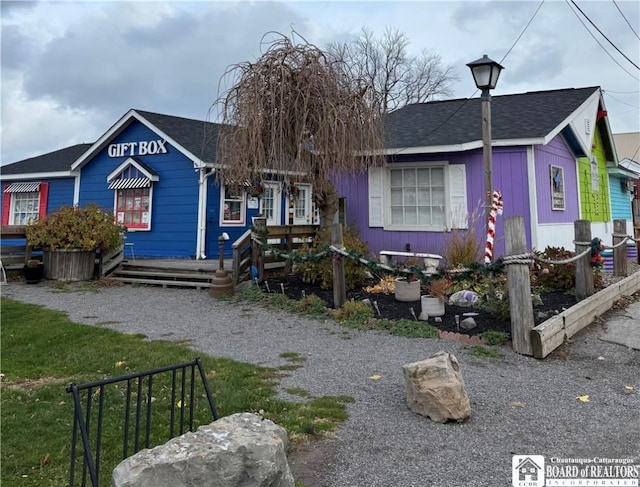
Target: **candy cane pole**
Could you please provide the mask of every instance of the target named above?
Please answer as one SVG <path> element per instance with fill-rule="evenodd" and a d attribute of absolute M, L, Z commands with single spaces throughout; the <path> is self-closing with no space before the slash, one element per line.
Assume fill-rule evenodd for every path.
<path fill-rule="evenodd" d="M 503 211 L 503 202 L 501 192 L 495 189 L 492 194 L 492 207 L 488 218 L 487 235 L 485 249 L 485 264 L 490 264 L 493 259 L 493 253 L 495 233 L 496 217 L 497 215 L 501 215 Z"/>

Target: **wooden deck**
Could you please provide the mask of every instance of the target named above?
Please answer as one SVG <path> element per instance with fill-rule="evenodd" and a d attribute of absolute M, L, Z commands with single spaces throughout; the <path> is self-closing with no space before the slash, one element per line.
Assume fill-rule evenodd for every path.
<path fill-rule="evenodd" d="M 192 272 L 207 272 L 214 273 L 219 267 L 219 259 L 206 259 L 202 260 L 184 259 L 150 259 L 136 258 L 135 260 L 131 258 L 126 258 L 125 264 L 142 268 L 162 269 Z M 233 268 L 233 260 L 229 258 L 224 260 L 224 268 L 230 272 Z"/>

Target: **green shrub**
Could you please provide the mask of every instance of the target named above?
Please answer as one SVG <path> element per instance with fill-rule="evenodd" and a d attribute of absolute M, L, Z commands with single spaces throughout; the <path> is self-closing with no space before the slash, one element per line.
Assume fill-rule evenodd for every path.
<path fill-rule="evenodd" d="M 307 283 L 319 284 L 322 289 L 330 289 L 333 285 L 333 264 L 331 258 L 327 257 L 317 262 L 303 262 L 296 265 L 296 270 L 302 274 L 302 280 Z M 345 285 L 347 290 L 353 289 L 365 282 L 367 277 L 366 267 L 350 259 L 345 259 Z M 365 257 L 369 257 L 369 250 L 368 245 L 360 240 L 357 228 L 353 226 L 348 226 L 344 228 L 343 239 L 344 245 L 349 251 L 353 251 Z M 300 249 L 300 254 L 316 254 L 330 244 L 330 231 L 326 230 L 316 236 L 311 246 L 305 246 Z"/>
<path fill-rule="evenodd" d="M 122 227 L 116 223 L 112 214 L 95 204 L 90 204 L 83 208 L 77 207 L 63 206 L 43 218 L 28 225 L 25 230 L 27 239 L 30 245 L 47 250 L 79 250 L 88 251 L 99 250 L 108 252 L 117 249 L 122 243 Z"/>
<path fill-rule="evenodd" d="M 531 270 L 531 280 L 532 287 L 543 287 L 547 289 L 564 291 L 569 290 L 575 287 L 575 263 L 561 264 L 549 264 L 536 262 L 535 268 Z M 536 252 L 537 257 L 547 260 L 560 261 L 574 257 L 575 253 L 560 247 L 548 247 L 542 252 Z"/>
<path fill-rule="evenodd" d="M 359 301 L 346 301 L 342 308 L 335 310 L 332 314 L 332 316 L 335 320 L 344 325 L 356 328 L 360 328 L 373 317 L 373 311 L 371 307 Z"/>
<path fill-rule="evenodd" d="M 301 314 L 307 316 L 311 316 L 315 317 L 324 315 L 326 313 L 327 305 L 322 299 L 312 293 L 311 295 L 306 296 L 297 303 L 296 311 Z"/>

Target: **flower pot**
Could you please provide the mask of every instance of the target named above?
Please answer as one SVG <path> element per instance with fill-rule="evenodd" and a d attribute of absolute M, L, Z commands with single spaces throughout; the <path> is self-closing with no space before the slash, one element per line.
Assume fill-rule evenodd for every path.
<path fill-rule="evenodd" d="M 421 315 L 425 315 L 429 317 L 437 317 L 445 315 L 445 304 L 442 298 L 429 295 L 421 296 Z"/>
<path fill-rule="evenodd" d="M 421 282 L 417 280 L 415 281 L 408 281 L 404 279 L 398 278 L 395 282 L 395 299 L 399 301 L 405 302 L 418 301 L 420 298 L 420 290 Z"/>
<path fill-rule="evenodd" d="M 27 284 L 36 284 L 40 282 L 43 276 L 44 267 L 42 263 L 39 263 L 35 265 L 25 265 L 23 269 L 25 280 Z"/>
<path fill-rule="evenodd" d="M 47 250 L 43 252 L 45 269 L 44 276 L 47 279 L 63 281 L 82 281 L 91 280 L 94 274 L 95 260 L 95 251 L 69 250 Z"/>

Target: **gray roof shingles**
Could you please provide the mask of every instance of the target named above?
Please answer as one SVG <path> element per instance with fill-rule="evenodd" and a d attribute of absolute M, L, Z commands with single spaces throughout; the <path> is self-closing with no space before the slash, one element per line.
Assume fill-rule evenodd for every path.
<path fill-rule="evenodd" d="M 439 101 L 409 105 L 390 113 L 386 117 L 388 148 L 397 148 L 457 145 L 480 140 L 482 136 L 480 98 Z M 494 96 L 492 100 L 492 140 L 527 139 L 544 137 L 557 127 L 596 91 L 598 87 L 532 92 L 521 94 Z M 217 136 L 222 125 L 214 123 L 139 110 L 134 110 L 149 122 L 201 160 L 210 163 L 215 161 Z M 1 170 L 4 175 L 62 171 L 68 171 L 72 163 L 84 153 L 93 144 L 79 144 L 74 146 L 3 166 Z"/>
<path fill-rule="evenodd" d="M 0 173 L 3 175 L 10 175 L 27 173 L 54 172 L 64 172 L 69 171 L 72 163 L 89 148 L 93 144 L 83 143 L 38 156 L 27 159 L 0 167 Z"/>
<path fill-rule="evenodd" d="M 481 111 L 481 98 L 473 98 L 431 102 L 406 106 L 388 114 L 386 120 L 388 147 L 394 148 L 440 146 L 455 145 L 482 140 Z M 596 91 L 598 87 L 555 90 L 492 97 L 491 112 L 492 140 L 530 139 L 546 136 L 558 126 Z"/>

